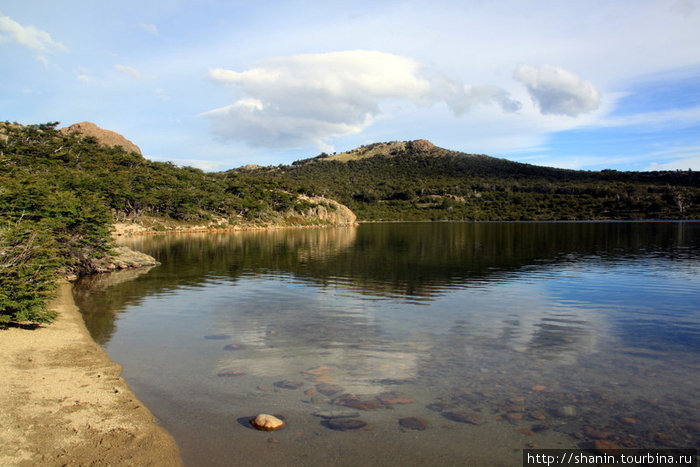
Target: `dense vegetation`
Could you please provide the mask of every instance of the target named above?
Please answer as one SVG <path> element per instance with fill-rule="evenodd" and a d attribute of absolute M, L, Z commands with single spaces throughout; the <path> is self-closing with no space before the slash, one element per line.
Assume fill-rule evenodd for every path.
<path fill-rule="evenodd" d="M 297 162 L 290 166 L 261 168 L 244 172 L 275 181 L 290 191 L 312 192 L 335 199 L 351 208 L 363 221 L 426 220 L 565 220 L 588 219 L 697 219 L 700 214 L 700 175 L 694 171 L 637 172 L 620 172 L 612 170 L 597 172 L 566 170 L 534 166 L 481 155 L 470 155 L 437 148 L 426 141 L 422 144 L 381 143 L 363 147 L 348 154 L 333 156 L 324 155 Z"/>
<path fill-rule="evenodd" d="M 57 123 L 25 126 L 0 122 L 0 323 L 11 321 L 49 322 L 53 317 L 46 309 L 46 300 L 54 289 L 56 274 L 78 274 L 88 272 L 90 260 L 108 255 L 110 247 L 110 229 L 114 220 L 133 219 L 160 224 L 170 221 L 198 223 L 220 220 L 227 225 L 302 222 L 293 214 L 309 207 L 309 202 L 301 200 L 298 195 L 277 189 L 275 181 L 238 174 L 208 174 L 190 167 L 180 168 L 170 163 L 152 162 L 135 153 L 100 145 L 95 138 L 63 133 L 56 130 Z"/>

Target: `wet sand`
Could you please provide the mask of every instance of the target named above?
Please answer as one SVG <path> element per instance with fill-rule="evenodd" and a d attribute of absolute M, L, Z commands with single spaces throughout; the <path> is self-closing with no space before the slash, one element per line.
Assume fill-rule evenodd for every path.
<path fill-rule="evenodd" d="M 51 305 L 60 314 L 53 324 L 32 330 L 14 328 L 0 329 L 0 439 L 0 466 L 100 466 L 104 465 L 181 466 L 179 451 L 172 437 L 158 425 L 153 415 L 134 395 L 120 375 L 122 371 L 90 337 L 72 297 L 70 284 L 61 284 L 56 298 Z"/>

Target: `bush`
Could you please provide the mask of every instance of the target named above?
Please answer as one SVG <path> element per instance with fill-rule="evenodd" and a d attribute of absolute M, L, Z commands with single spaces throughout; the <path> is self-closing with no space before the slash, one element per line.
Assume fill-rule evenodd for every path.
<path fill-rule="evenodd" d="M 64 262 L 58 254 L 59 250 L 53 237 L 38 225 L 32 222 L 21 220 L 13 225 L 5 226 L 0 232 L 0 323 L 15 322 L 28 322 L 49 323 L 56 317 L 55 312 L 48 310 L 47 304 L 56 287 L 56 275 Z"/>

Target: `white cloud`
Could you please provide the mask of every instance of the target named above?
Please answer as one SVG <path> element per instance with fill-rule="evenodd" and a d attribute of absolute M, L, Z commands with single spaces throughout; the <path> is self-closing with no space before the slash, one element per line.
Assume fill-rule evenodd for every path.
<path fill-rule="evenodd" d="M 548 65 L 537 67 L 529 65 L 521 65 L 515 70 L 514 77 L 524 84 L 534 102 L 543 114 L 565 115 L 573 117 L 596 110 L 600 105 L 600 94 L 592 83 L 584 81 L 574 74 L 559 67 Z"/>
<path fill-rule="evenodd" d="M 0 13 L 0 42 L 13 42 L 28 48 L 38 53 L 44 53 L 51 52 L 55 50 L 66 50 L 64 45 L 53 40 L 49 33 L 36 28 L 32 26 L 24 26 L 8 17 Z"/>
<path fill-rule="evenodd" d="M 244 141 L 252 146 L 281 147 L 303 147 L 314 143 L 320 148 L 330 148 L 325 141 L 330 138 L 357 133 L 371 124 L 382 112 L 380 103 L 391 100 L 408 101 L 419 106 L 427 106 L 444 101 L 456 114 L 462 114 L 478 104 L 495 104 L 508 112 L 517 110 L 520 104 L 511 99 L 506 91 L 494 86 L 468 86 L 429 70 L 412 58 L 376 51 L 357 50 L 315 54 L 296 55 L 267 60 L 250 69 L 241 72 L 218 68 L 210 71 L 209 76 L 214 82 L 234 88 L 235 103 L 202 114 L 210 119 L 217 134 L 225 139 Z"/>
<path fill-rule="evenodd" d="M 137 26 L 141 29 L 155 36 L 159 35 L 159 32 L 157 26 L 153 24 L 147 23 L 139 23 Z"/>
<path fill-rule="evenodd" d="M 114 69 L 129 76 L 130 76 L 135 79 L 140 80 L 142 76 L 140 72 L 135 68 L 130 66 L 119 64 L 115 65 L 114 64 Z"/>

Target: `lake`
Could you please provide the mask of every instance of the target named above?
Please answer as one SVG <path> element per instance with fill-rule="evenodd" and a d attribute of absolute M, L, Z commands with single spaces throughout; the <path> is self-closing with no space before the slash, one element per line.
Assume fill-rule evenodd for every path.
<path fill-rule="evenodd" d="M 74 296 L 93 337 L 124 370 L 123 377 L 179 444 L 186 466 L 277 465 L 521 465 L 523 448 L 586 448 L 602 441 L 624 448 L 696 448 L 700 431 L 700 222 L 555 222 L 549 223 L 433 223 L 365 224 L 356 227 L 172 235 L 126 239 L 120 242 L 152 255 L 163 264 L 150 269 L 82 278 L 74 287 Z M 247 421 L 260 412 L 281 415 L 287 425 L 272 433 L 254 430 Z"/>

